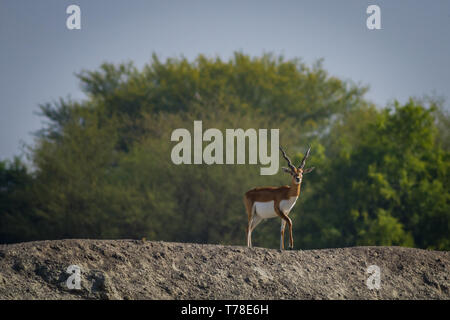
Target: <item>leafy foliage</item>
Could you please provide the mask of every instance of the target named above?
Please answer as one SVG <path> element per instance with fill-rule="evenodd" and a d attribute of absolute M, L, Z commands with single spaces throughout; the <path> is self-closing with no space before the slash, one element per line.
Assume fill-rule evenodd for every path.
<path fill-rule="evenodd" d="M 37 135 L 37 142 L 31 149 L 32 173 L 18 160 L 0 163 L 0 242 L 63 238 L 142 238 L 172 241 L 233 244 L 243 244 L 245 239 L 246 215 L 242 200 L 245 191 L 255 186 L 288 184 L 291 180 L 287 175 L 259 176 L 259 165 L 174 165 L 169 157 L 173 146 L 169 136 L 176 127 L 192 130 L 193 120 L 203 120 L 203 128 L 217 128 L 224 132 L 226 128 L 280 128 L 280 141 L 295 162 L 299 162 L 307 145 L 313 145 L 309 164 L 318 168 L 304 178 L 300 200 L 292 212 L 296 245 L 305 248 L 315 248 L 360 245 L 397 245 L 448 250 L 450 246 L 449 182 L 448 114 L 436 106 L 413 100 L 402 106 L 397 103 L 390 108 L 378 109 L 364 99 L 365 88 L 329 76 L 320 62 L 309 68 L 298 60 L 287 60 L 270 55 L 254 58 L 237 52 L 228 62 L 200 55 L 193 63 L 183 58 L 161 62 L 155 54 L 151 62 L 139 71 L 130 63 L 120 65 L 104 64 L 97 71 L 84 71 L 77 75 L 88 98 L 83 101 L 60 100 L 39 107 L 48 123 Z M 272 220 L 261 224 L 254 233 L 254 244 L 278 248 L 279 222 Z"/>
<path fill-rule="evenodd" d="M 394 110 L 386 109 L 375 113 L 375 117 L 368 118 L 364 126 L 359 125 L 358 134 L 359 138 L 349 151 L 344 141 L 333 141 L 344 144 L 342 151 L 331 156 L 321 172 L 320 182 L 316 185 L 317 191 L 308 201 L 304 210 L 308 213 L 303 222 L 305 234 L 308 220 L 312 220 L 317 229 L 313 237 L 306 238 L 304 245 L 313 247 L 317 246 L 382 245 L 400 245 L 442 249 L 448 248 L 448 232 L 450 227 L 449 188 L 443 181 L 448 181 L 449 152 L 442 149 L 436 142 L 436 129 L 433 124 L 435 110 L 422 107 L 411 101 L 403 106 L 396 104 Z M 344 123 L 337 131 L 343 131 L 348 124 Z"/>

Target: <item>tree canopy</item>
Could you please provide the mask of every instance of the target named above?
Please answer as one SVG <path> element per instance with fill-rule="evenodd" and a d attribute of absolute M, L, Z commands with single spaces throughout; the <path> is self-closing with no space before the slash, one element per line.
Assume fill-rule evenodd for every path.
<path fill-rule="evenodd" d="M 145 238 L 155 240 L 232 244 L 245 244 L 246 215 L 242 199 L 244 192 L 256 186 L 289 184 L 290 178 L 281 171 L 275 176 L 259 176 L 259 165 L 174 165 L 169 157 L 173 146 L 169 136 L 175 128 L 192 128 L 193 120 L 202 120 L 205 127 L 223 130 L 227 128 L 280 128 L 280 142 L 293 160 L 299 162 L 308 144 L 313 145 L 309 163 L 317 169 L 304 179 L 300 199 L 292 211 L 295 245 L 302 248 L 317 248 L 362 245 L 396 245 L 449 250 L 450 240 L 448 113 L 436 103 L 413 99 L 402 105 L 397 102 L 385 108 L 378 108 L 364 98 L 367 88 L 329 75 L 320 62 L 308 67 L 299 60 L 288 60 L 268 54 L 256 58 L 238 52 L 229 61 L 200 55 L 193 62 L 183 58 L 160 61 L 156 55 L 140 71 L 130 63 L 116 65 L 104 63 L 98 70 L 81 72 L 77 74 L 87 98 L 81 101 L 63 99 L 39 106 L 47 124 L 36 135 L 36 141 L 29 153 L 33 170 L 29 170 L 19 159 L 0 162 L 0 243 L 42 239 L 75 238 Z M 253 243 L 277 248 L 279 224 L 269 220 L 255 230 Z"/>

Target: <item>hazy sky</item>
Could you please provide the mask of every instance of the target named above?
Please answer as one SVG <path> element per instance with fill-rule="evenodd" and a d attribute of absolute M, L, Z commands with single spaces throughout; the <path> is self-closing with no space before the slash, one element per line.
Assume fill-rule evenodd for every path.
<path fill-rule="evenodd" d="M 192 60 L 200 53 L 227 58 L 236 50 L 252 55 L 260 55 L 265 52 L 283 54 L 286 58 L 299 57 L 309 64 L 324 57 L 324 66 L 332 75 L 370 86 L 367 98 L 381 106 L 394 99 L 404 102 L 408 97 L 435 94 L 450 99 L 450 0 L 418 1 L 313 0 L 305 1 L 244 1 L 185 0 L 181 1 L 91 0 L 76 1 L 54 0 L 27 1 L 23 0 L 0 0 L 0 160 L 20 154 L 20 143 L 32 143 L 33 139 L 31 133 L 42 127 L 42 119 L 35 114 L 39 104 L 70 96 L 75 99 L 84 98 L 74 73 L 86 69 L 95 69 L 104 61 L 116 63 L 132 60 L 139 67 L 150 60 L 152 51 L 164 58 L 183 55 Z M 67 30 L 66 25 L 66 9 L 71 3 L 81 6 L 81 30 Z M 381 7 L 381 30 L 368 30 L 366 26 L 366 9 L 371 3 Z"/>

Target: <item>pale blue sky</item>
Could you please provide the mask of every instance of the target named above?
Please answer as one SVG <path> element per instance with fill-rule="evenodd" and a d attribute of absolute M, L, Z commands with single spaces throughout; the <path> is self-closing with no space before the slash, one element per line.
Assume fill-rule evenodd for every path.
<path fill-rule="evenodd" d="M 20 0 L 0 0 L 0 160 L 20 154 L 21 142 L 32 143 L 32 133 L 42 127 L 42 119 L 35 114 L 39 104 L 69 96 L 76 99 L 84 98 L 74 73 L 84 69 L 95 69 L 104 61 L 116 63 L 132 60 L 139 67 L 150 60 L 152 51 L 164 58 L 183 55 L 191 60 L 200 53 L 227 58 L 236 50 L 253 55 L 260 55 L 265 52 L 281 54 L 288 58 L 299 57 L 309 64 L 324 57 L 324 67 L 334 76 L 371 86 L 367 97 L 381 107 L 395 98 L 403 102 L 411 96 L 434 94 L 446 97 L 448 102 L 450 91 L 450 0 L 421 1 L 405 0 L 378 1 L 352 0 L 266 1 L 162 0 L 158 1 L 116 0 L 83 0 L 79 1 L 51 0 L 30 1 Z M 382 30 L 371 31 L 366 28 L 366 7 L 375 3 L 381 7 Z M 82 29 L 74 31 L 66 30 L 66 6 L 76 4 L 81 7 Z"/>

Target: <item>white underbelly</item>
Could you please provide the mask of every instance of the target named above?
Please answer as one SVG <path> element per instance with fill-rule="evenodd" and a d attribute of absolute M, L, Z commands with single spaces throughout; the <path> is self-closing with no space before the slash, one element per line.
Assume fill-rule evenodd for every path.
<path fill-rule="evenodd" d="M 274 208 L 274 201 L 270 201 L 266 202 L 255 202 L 255 206 L 256 214 L 262 218 L 265 219 L 276 217 L 277 215 Z"/>
<path fill-rule="evenodd" d="M 255 202 L 255 206 L 256 214 L 260 216 L 261 218 L 265 219 L 272 218 L 278 216 L 275 211 L 274 205 L 274 201 L 270 201 L 266 202 Z M 280 210 L 286 214 L 288 214 L 296 203 L 297 197 L 292 197 L 287 200 L 281 200 L 280 203 Z"/>

